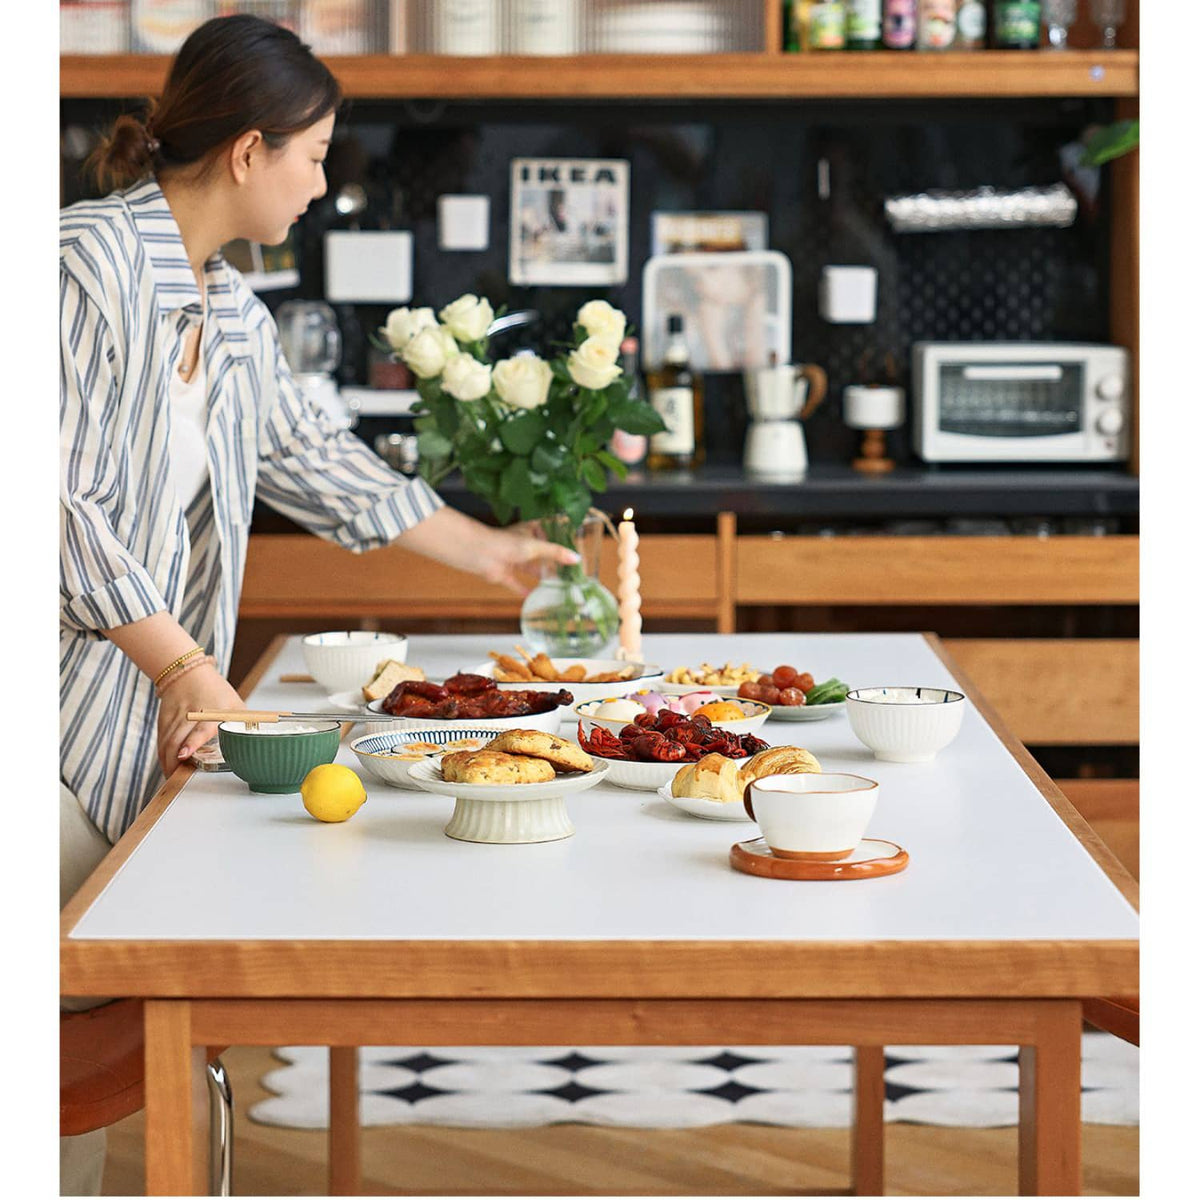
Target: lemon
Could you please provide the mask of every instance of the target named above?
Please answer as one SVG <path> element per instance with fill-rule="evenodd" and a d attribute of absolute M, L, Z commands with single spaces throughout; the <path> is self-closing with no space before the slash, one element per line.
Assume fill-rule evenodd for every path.
<path fill-rule="evenodd" d="M 300 790 L 305 809 L 317 820 L 333 823 L 347 820 L 359 809 L 366 799 L 366 792 L 360 779 L 354 771 L 343 765 L 331 763 L 316 766 L 305 777 Z"/>

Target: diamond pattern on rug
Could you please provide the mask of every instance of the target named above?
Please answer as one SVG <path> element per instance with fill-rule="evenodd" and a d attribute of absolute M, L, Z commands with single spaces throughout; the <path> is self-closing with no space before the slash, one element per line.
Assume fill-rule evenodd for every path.
<path fill-rule="evenodd" d="M 793 1127 L 848 1127 L 853 1115 L 853 1059 L 850 1047 L 639 1047 L 518 1047 L 360 1048 L 361 1121 L 364 1125 L 419 1124 L 483 1128 L 524 1128 L 567 1122 L 634 1128 L 691 1128 L 737 1121 Z M 885 1120 L 936 1125 L 986 1127 L 1017 1124 L 1017 1060 L 1014 1046 L 888 1046 L 885 1055 Z M 325 1047 L 285 1047 L 274 1052 L 285 1065 L 266 1074 L 262 1084 L 275 1095 L 251 1107 L 249 1117 L 263 1124 L 312 1129 L 328 1126 L 328 1055 Z M 1120 1125 L 1138 1124 L 1138 1049 L 1102 1032 L 1082 1034 L 1082 1115 L 1085 1122 Z"/>

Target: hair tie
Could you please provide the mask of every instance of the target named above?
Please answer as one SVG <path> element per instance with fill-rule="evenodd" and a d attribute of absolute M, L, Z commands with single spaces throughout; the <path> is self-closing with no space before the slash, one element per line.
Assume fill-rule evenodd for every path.
<path fill-rule="evenodd" d="M 156 155 L 159 151 L 161 147 L 161 143 L 159 139 L 149 135 L 146 142 L 147 150 L 151 156 Z"/>

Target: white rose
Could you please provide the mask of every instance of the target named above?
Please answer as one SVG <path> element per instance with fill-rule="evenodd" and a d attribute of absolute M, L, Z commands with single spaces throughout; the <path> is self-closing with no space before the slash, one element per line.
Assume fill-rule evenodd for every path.
<path fill-rule="evenodd" d="M 415 334 L 400 356 L 418 377 L 425 379 L 432 378 L 440 374 L 450 356 L 458 353 L 457 344 L 452 334 L 442 326 L 425 327 Z"/>
<path fill-rule="evenodd" d="M 401 307 L 389 312 L 383 332 L 385 338 L 394 352 L 401 353 L 420 329 L 436 326 L 437 321 L 432 309 L 428 307 L 412 309 Z"/>
<path fill-rule="evenodd" d="M 449 358 L 444 367 L 442 378 L 442 386 L 445 391 L 460 401 L 475 401 L 488 394 L 491 386 L 491 370 L 487 365 L 476 360 L 471 354 L 457 353 Z"/>
<path fill-rule="evenodd" d="M 494 317 L 494 312 L 489 302 L 472 294 L 465 294 L 441 310 L 438 314 L 440 319 L 455 337 L 462 342 L 475 342 L 484 337 Z"/>
<path fill-rule="evenodd" d="M 595 337 L 589 337 L 569 355 L 567 365 L 572 379 L 581 387 L 596 390 L 603 390 L 621 375 L 621 367 L 614 361 L 618 350 L 610 343 Z"/>
<path fill-rule="evenodd" d="M 587 332 L 588 336 L 613 345 L 614 350 L 618 349 L 625 332 L 626 322 L 624 313 L 602 300 L 593 300 L 582 306 L 576 316 L 577 323 L 583 326 Z"/>
<path fill-rule="evenodd" d="M 535 355 L 520 355 L 496 363 L 492 371 L 492 381 L 497 393 L 503 402 L 515 408 L 530 409 L 537 408 L 546 402 L 553 373 L 549 364 Z"/>

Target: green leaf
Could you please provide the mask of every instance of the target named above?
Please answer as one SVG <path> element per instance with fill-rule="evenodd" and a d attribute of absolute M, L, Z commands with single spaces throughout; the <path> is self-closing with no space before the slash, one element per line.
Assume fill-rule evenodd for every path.
<path fill-rule="evenodd" d="M 1096 167 L 1123 155 L 1137 148 L 1140 143 L 1140 122 L 1136 119 L 1119 121 L 1095 130 L 1086 138 L 1084 155 L 1081 160 L 1084 165 Z"/>
<path fill-rule="evenodd" d="M 628 466 L 617 458 L 607 450 L 602 450 L 597 453 L 595 457 L 602 465 L 622 479 L 624 479 L 628 472 Z"/>
<path fill-rule="evenodd" d="M 453 449 L 452 443 L 436 429 L 427 429 L 418 433 L 417 445 L 419 458 L 432 460 L 447 459 L 451 456 Z"/>
<path fill-rule="evenodd" d="M 514 511 L 511 505 L 499 498 L 494 496 L 488 498 L 494 515 L 500 525 L 506 525 L 511 521 Z"/>
<path fill-rule="evenodd" d="M 585 487 L 576 482 L 559 481 L 555 483 L 552 490 L 553 498 L 558 510 L 564 514 L 573 525 L 577 526 L 582 523 L 591 505 L 591 495 Z"/>
<path fill-rule="evenodd" d="M 574 446 L 575 453 L 581 457 L 592 454 L 601 448 L 602 442 L 592 433 L 582 433 L 576 438 Z"/>
<path fill-rule="evenodd" d="M 534 447 L 530 461 L 532 469 L 546 475 L 551 475 L 557 472 L 566 464 L 568 456 L 565 446 L 558 442 L 549 442 L 544 439 Z"/>
<path fill-rule="evenodd" d="M 595 492 L 601 492 L 607 489 L 608 483 L 606 475 L 602 467 L 592 458 L 587 458 L 582 461 L 580 465 L 584 481 Z"/>
<path fill-rule="evenodd" d="M 661 417 L 648 403 L 637 400 L 629 400 L 613 406 L 609 414 L 616 427 L 635 435 L 648 435 L 663 431 L 666 427 Z"/>
<path fill-rule="evenodd" d="M 450 397 L 439 392 L 437 396 L 431 396 L 427 398 L 430 411 L 436 422 L 438 431 L 447 439 L 453 439 L 458 429 L 460 415 L 455 401 Z"/>
<path fill-rule="evenodd" d="M 523 508 L 534 499 L 534 491 L 527 462 L 522 458 L 513 458 L 505 468 L 500 480 L 500 497 L 518 508 Z"/>
<path fill-rule="evenodd" d="M 513 454 L 527 455 L 542 438 L 546 430 L 546 422 L 541 412 L 536 410 L 523 413 L 502 423 L 499 429 L 499 435 L 503 446 Z"/>

